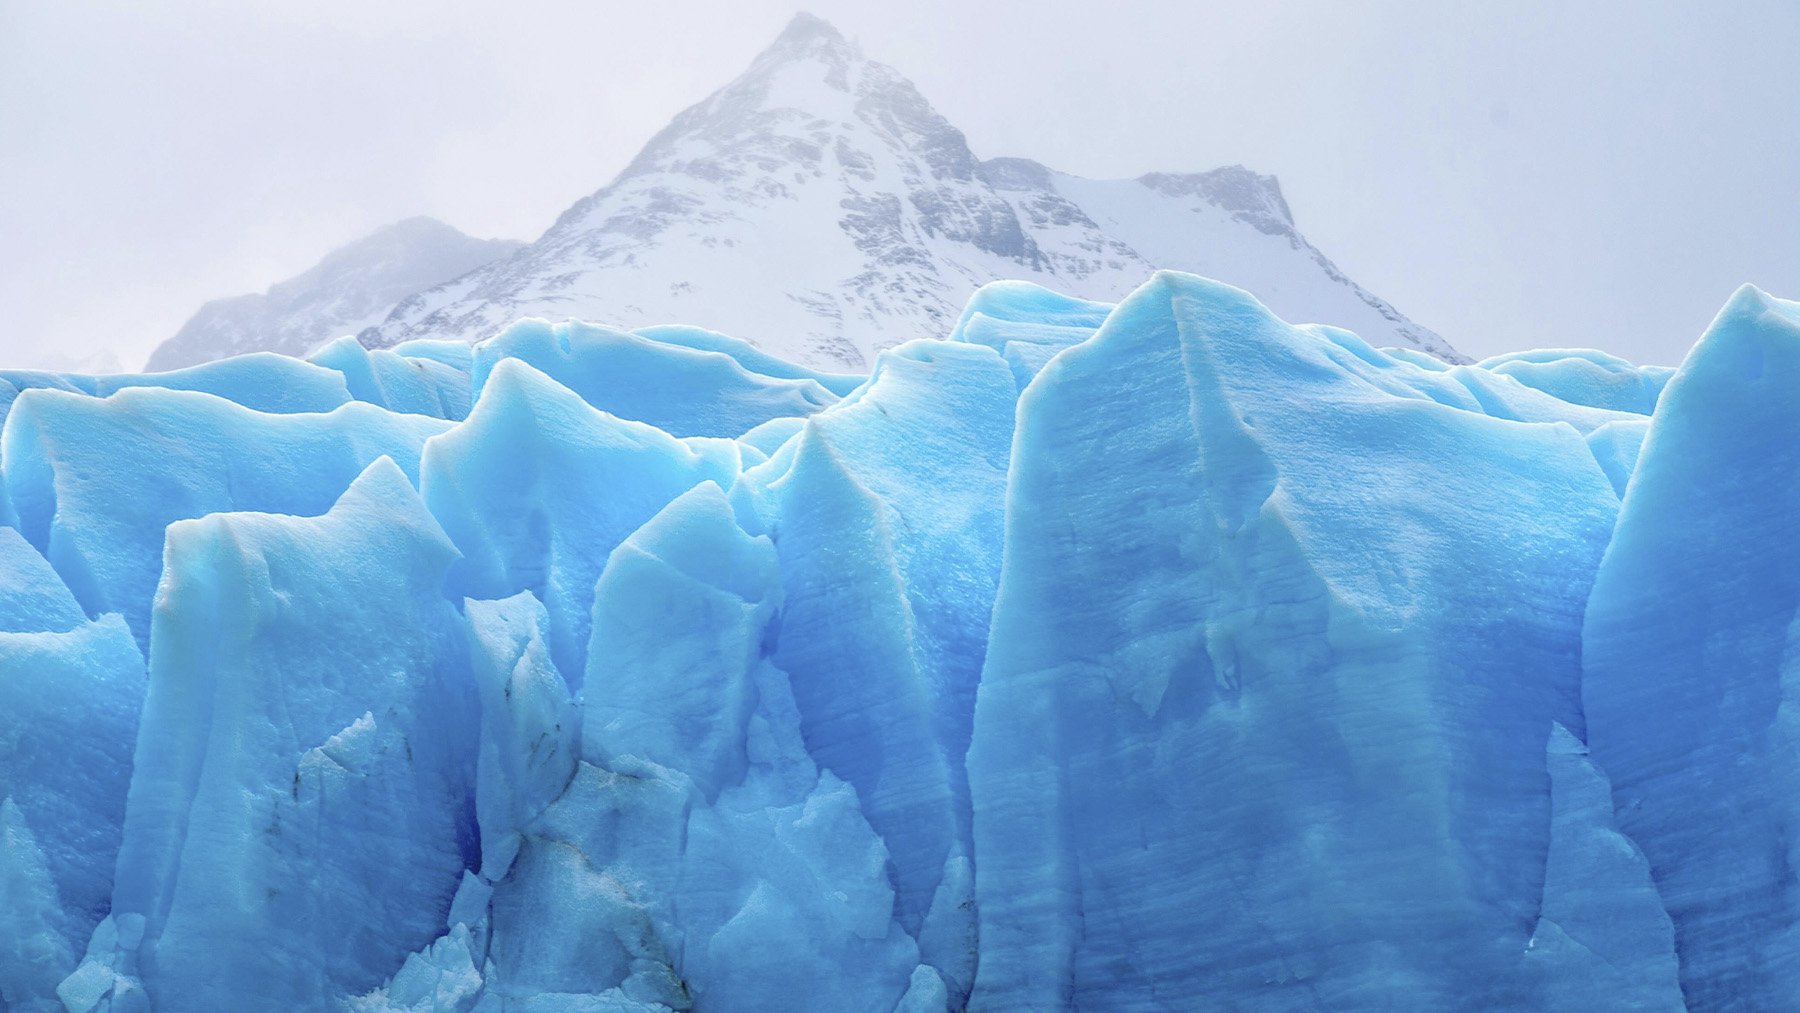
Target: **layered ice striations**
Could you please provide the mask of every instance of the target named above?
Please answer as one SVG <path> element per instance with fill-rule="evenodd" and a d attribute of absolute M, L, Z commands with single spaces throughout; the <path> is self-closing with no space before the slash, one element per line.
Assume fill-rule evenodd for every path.
<path fill-rule="evenodd" d="M 153 628 L 147 691 L 113 899 L 113 920 L 142 917 L 139 965 L 152 996 L 179 996 L 198 1008 L 225 1008 L 252 994 L 279 1008 L 320 1008 L 390 969 L 409 949 L 429 939 L 460 875 L 477 854 L 471 798 L 476 712 L 459 616 L 440 590 L 454 550 L 397 464 L 380 457 L 318 518 L 227 511 L 171 524 Z"/>
<path fill-rule="evenodd" d="M 1115 308 L 1012 281 L 982 288 L 946 337 L 888 349 L 866 378 L 816 372 L 698 327 L 609 328 L 525 320 L 479 346 L 423 340 L 373 352 L 347 338 L 303 361 L 256 355 L 143 377 L 0 376 L 0 1010 L 480 1010 L 1781 1009 L 1800 986 L 1794 681 L 1800 677 L 1800 567 L 1789 528 L 1800 497 L 1800 307 L 1745 289 L 1674 375 L 1585 351 L 1533 352 L 1466 366 L 1374 348 L 1342 329 L 1284 324 L 1246 292 L 1189 275 L 1161 273 Z"/>
<path fill-rule="evenodd" d="M 1612 524 L 1617 498 L 1581 436 L 1566 423 L 1518 422 L 1447 405 L 1473 388 L 1480 406 L 1487 377 L 1446 377 L 1391 362 L 1346 336 L 1292 330 L 1241 291 L 1187 277 L 1161 276 L 1118 307 L 1093 339 L 1054 359 L 1022 397 L 1012 461 L 1006 552 L 970 752 L 981 951 L 977 991 L 1004 1007 L 1162 1007 L 1181 995 L 1246 994 L 1271 1007 L 1384 1008 L 1403 995 L 1421 1008 L 1531 1006 L 1519 963 L 1538 898 L 1548 831 L 1543 738 L 1553 723 L 1578 725 L 1579 630 L 1586 589 Z"/>
<path fill-rule="evenodd" d="M 1800 304 L 1773 299 L 1747 286 L 1732 298 L 1663 393 L 1627 490 L 1617 528 L 1595 582 L 1583 630 L 1583 695 L 1592 757 L 1612 778 L 1621 829 L 1644 851 L 1674 925 L 1684 993 L 1697 1008 L 1781 1008 L 1800 990 L 1800 901 L 1795 876 L 1800 818 L 1795 791 L 1800 771 L 1800 547 L 1793 530 L 1800 497 Z"/>

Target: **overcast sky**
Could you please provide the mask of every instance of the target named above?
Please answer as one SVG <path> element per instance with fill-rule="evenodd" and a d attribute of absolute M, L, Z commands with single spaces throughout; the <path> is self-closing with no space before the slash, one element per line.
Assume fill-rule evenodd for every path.
<path fill-rule="evenodd" d="M 804 0 L 868 51 L 911 77 L 981 156 L 1023 155 L 1083 176 L 1118 177 L 1240 163 L 1279 176 L 1301 230 L 1356 280 L 1476 357 L 1531 346 L 1598 346 L 1646 362 L 1676 362 L 1734 288 L 1745 281 L 1800 299 L 1800 3 L 1488 3 L 1229 0 L 1030 2 Z M 794 0 L 610 2 L 0 0 L 0 365 L 110 349 L 133 368 L 207 298 L 261 290 L 386 222 L 428 213 L 476 235 L 534 239 L 572 201 L 604 185 L 671 116 L 736 75 L 795 12 Z"/>

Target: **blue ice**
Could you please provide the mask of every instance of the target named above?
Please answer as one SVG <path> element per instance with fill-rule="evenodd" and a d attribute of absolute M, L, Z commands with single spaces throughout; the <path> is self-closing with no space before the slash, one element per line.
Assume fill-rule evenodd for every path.
<path fill-rule="evenodd" d="M 1347 330 L 1278 320 L 1250 292 L 1165 272 L 1114 306 L 1009 281 L 981 288 L 947 334 L 885 349 L 867 377 L 817 372 L 710 330 L 521 322 L 477 347 L 430 340 L 374 350 L 344 338 L 303 361 L 264 354 L 141 377 L 0 373 L 0 1010 L 599 1010 L 1786 1009 L 1800 986 L 1800 728 L 1791 691 L 1800 675 L 1800 306 L 1745 288 L 1674 372 L 1579 349 L 1521 353 L 1464 366 L 1372 347 Z"/>

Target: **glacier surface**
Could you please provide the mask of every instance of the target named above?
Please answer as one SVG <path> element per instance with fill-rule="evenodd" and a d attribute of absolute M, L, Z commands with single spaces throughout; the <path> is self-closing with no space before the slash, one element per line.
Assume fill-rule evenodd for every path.
<path fill-rule="evenodd" d="M 1116 307 L 1009 281 L 981 288 L 947 335 L 886 350 L 866 378 L 816 372 L 711 331 L 522 321 L 487 342 L 331 343 L 306 361 L 256 354 L 170 373 L 106 377 L 11 372 L 0 384 L 0 1011 L 340 1009 L 359 1011 L 1780 1009 L 1800 995 L 1800 542 L 1800 305 L 1740 290 L 1677 372 L 1566 349 L 1453 365 L 1324 326 L 1285 324 L 1248 293 L 1191 275 L 1159 273 Z"/>

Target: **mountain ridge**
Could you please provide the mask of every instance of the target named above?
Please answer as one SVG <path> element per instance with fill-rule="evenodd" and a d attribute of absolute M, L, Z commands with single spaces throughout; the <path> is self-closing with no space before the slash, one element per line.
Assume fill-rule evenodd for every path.
<path fill-rule="evenodd" d="M 172 337 L 158 346 L 149 358 L 147 369 L 170 370 L 244 352 L 269 350 L 302 357 L 329 340 L 359 330 L 389 313 L 396 302 L 415 291 L 452 279 L 523 247 L 523 241 L 475 238 L 429 216 L 414 216 L 388 225 L 333 250 L 307 271 L 276 283 L 264 291 L 210 300 Z"/>

